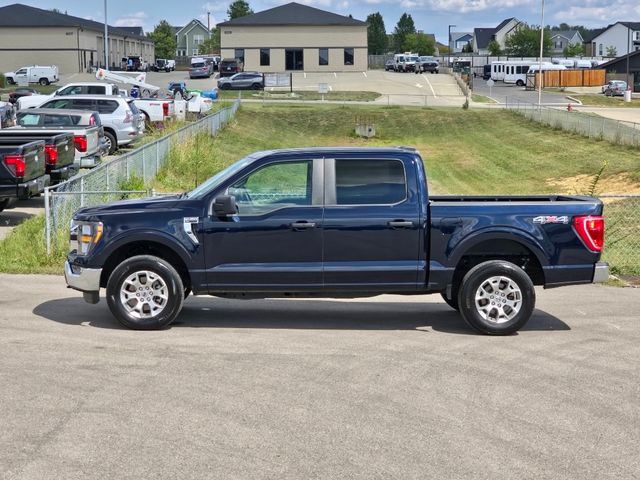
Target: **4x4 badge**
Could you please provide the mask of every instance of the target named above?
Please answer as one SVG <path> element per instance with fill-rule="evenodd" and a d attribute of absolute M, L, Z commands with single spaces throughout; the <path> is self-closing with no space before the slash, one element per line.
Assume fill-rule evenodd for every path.
<path fill-rule="evenodd" d="M 533 219 L 533 223 L 540 224 L 569 224 L 569 216 L 538 216 Z"/>

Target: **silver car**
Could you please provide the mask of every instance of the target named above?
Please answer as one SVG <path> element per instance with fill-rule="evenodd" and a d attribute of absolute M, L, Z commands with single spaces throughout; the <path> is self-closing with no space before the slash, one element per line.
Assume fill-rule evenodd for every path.
<path fill-rule="evenodd" d="M 118 148 L 135 142 L 142 134 L 144 127 L 139 112 L 133 104 L 133 99 L 117 96 L 95 95 L 75 95 L 71 97 L 59 97 L 44 103 L 40 108 L 67 109 L 97 111 L 104 129 L 105 139 L 109 148 L 109 154 L 113 154 Z"/>
<path fill-rule="evenodd" d="M 248 72 L 244 72 L 238 73 L 229 77 L 223 77 L 218 80 L 218 88 L 226 90 L 229 89 L 251 89 L 255 90 L 264 89 L 264 75 L 258 72 Z"/>

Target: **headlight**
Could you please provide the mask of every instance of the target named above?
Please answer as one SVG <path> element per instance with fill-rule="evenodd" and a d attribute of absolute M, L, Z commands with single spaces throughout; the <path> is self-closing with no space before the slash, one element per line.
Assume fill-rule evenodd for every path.
<path fill-rule="evenodd" d="M 103 232 L 103 224 L 100 222 L 83 222 L 72 220 L 70 227 L 70 246 L 71 250 L 77 250 L 77 255 L 87 255 L 93 246 L 98 243 L 102 236 Z"/>

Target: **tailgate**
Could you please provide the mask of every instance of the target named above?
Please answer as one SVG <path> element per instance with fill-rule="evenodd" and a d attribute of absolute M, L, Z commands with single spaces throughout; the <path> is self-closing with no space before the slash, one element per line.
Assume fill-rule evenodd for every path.
<path fill-rule="evenodd" d="M 52 168 L 60 168 L 65 167 L 74 163 L 75 155 L 74 135 L 70 133 L 65 134 L 62 134 L 55 137 L 55 145 L 57 152 L 57 160 L 55 166 Z"/>
<path fill-rule="evenodd" d="M 0 177 L 4 180 L 9 180 L 2 183 L 18 184 L 29 181 L 45 175 L 46 167 L 44 145 L 44 141 L 40 140 L 35 140 L 18 148 L 6 147 L 0 147 L 0 156 L 2 160 L 0 167 Z M 24 170 L 23 176 L 17 177 L 15 173 L 18 170 Z"/>

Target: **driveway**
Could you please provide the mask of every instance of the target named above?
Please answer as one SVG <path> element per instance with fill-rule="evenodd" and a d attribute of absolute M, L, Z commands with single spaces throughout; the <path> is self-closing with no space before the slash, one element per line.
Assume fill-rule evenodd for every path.
<path fill-rule="evenodd" d="M 470 478 L 482 479 L 544 478 L 548 479 L 637 478 L 640 460 L 640 289 L 619 289 L 591 285 L 538 292 L 538 308 L 524 331 L 506 338 L 475 335 L 439 298 L 386 296 L 365 300 L 268 300 L 236 301 L 208 298 L 188 298 L 178 324 L 163 332 L 134 332 L 117 327 L 103 300 L 97 305 L 84 304 L 78 293 L 65 289 L 62 277 L 0 275 L 0 323 L 0 469 L 3 479 L 172 478 L 189 479 L 376 479 Z"/>

